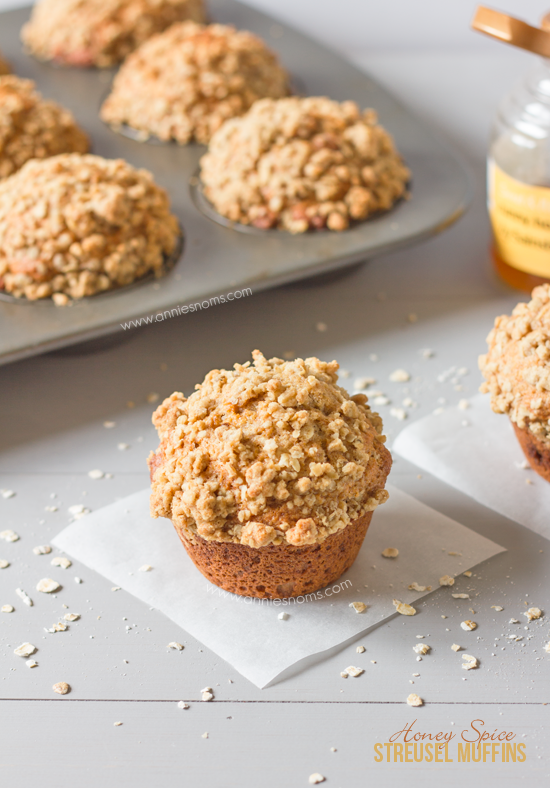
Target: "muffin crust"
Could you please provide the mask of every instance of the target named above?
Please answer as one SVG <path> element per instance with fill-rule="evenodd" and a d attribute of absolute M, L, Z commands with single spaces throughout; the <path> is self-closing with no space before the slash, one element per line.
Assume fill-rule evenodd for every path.
<path fill-rule="evenodd" d="M 235 365 L 234 370 L 213 370 L 188 398 L 177 392 L 160 404 L 153 417 L 161 442 L 157 451 L 149 457 L 152 479 L 151 512 L 153 517 L 168 517 L 191 543 L 197 537 L 206 541 L 231 542 L 257 549 L 273 544 L 301 547 L 320 543 L 388 500 L 384 485 L 391 466 L 391 455 L 384 445 L 381 418 L 370 410 L 365 394 L 351 397 L 337 383 L 337 362 L 326 363 L 314 358 L 286 361 L 276 358 L 268 360 L 258 351 L 253 352 L 253 364 Z"/>
<path fill-rule="evenodd" d="M 0 77 L 0 179 L 10 176 L 22 167 L 24 163 L 33 158 L 43 158 L 69 152 L 86 153 L 89 147 L 88 137 L 77 125 L 71 112 L 52 101 L 44 100 L 36 90 L 34 82 L 9 75 Z"/>
<path fill-rule="evenodd" d="M 164 141 L 173 139 L 183 145 L 194 139 L 205 144 L 226 119 L 245 113 L 259 97 L 282 97 L 288 93 L 287 76 L 275 56 L 258 37 L 249 32 L 218 24 L 205 26 L 187 22 L 174 25 L 163 33 L 150 39 L 127 59 L 115 79 L 112 92 L 102 107 L 101 116 L 104 121 L 116 127 L 124 123 L 142 132 L 144 137 L 154 135 Z"/>
<path fill-rule="evenodd" d="M 118 63 L 147 39 L 177 22 L 189 19 L 198 22 L 204 21 L 203 0 L 40 0 L 34 7 L 30 21 L 23 27 L 21 37 L 28 50 L 40 60 L 53 60 L 66 65 L 109 67 Z"/>
<path fill-rule="evenodd" d="M 508 414 L 511 420 L 520 430 L 527 429 L 541 442 L 550 447 L 550 285 L 546 284 L 534 289 L 529 303 L 520 303 L 514 309 L 511 316 L 503 315 L 496 318 L 494 327 L 487 338 L 489 349 L 488 353 L 479 357 L 480 368 L 486 380 L 480 390 L 491 395 L 491 406 L 494 412 Z"/>
<path fill-rule="evenodd" d="M 208 151 L 201 160 L 201 175 L 205 195 L 221 215 L 232 221 L 264 229 L 279 227 L 294 233 L 326 227 L 336 231 L 346 230 L 352 221 L 361 221 L 378 212 L 389 210 L 398 199 L 405 195 L 410 173 L 396 150 L 389 134 L 377 122 L 374 110 L 361 111 L 353 101 L 339 103 L 323 97 L 298 98 L 291 97 L 277 100 L 265 99 L 256 102 L 245 116 L 227 121 L 213 136 Z"/>

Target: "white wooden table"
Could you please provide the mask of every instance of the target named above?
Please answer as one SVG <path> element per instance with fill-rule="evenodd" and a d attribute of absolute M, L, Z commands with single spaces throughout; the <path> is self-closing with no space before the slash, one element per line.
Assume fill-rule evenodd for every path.
<path fill-rule="evenodd" d="M 289 352 L 336 360 L 355 377 L 371 374 L 397 405 L 404 386 L 387 382 L 390 371 L 403 366 L 421 380 L 409 386 L 409 395 L 420 404 L 408 417 L 415 418 L 474 394 L 479 384 L 476 360 L 495 315 L 511 308 L 518 298 L 492 274 L 488 253 L 489 230 L 484 207 L 484 153 L 493 105 L 530 60 L 495 46 L 494 50 L 353 51 L 360 64 L 448 136 L 471 162 L 478 186 L 473 208 L 454 228 L 426 244 L 362 265 L 330 279 L 298 284 L 117 336 L 111 347 L 84 346 L 0 368 L 1 487 L 15 490 L 16 497 L 0 500 L 1 528 L 13 528 L 22 538 L 13 545 L 0 541 L 0 556 L 12 562 L 0 575 L 0 604 L 13 603 L 16 612 L 0 618 L 0 784 L 105 786 L 187 785 L 208 788 L 306 786 L 311 773 L 320 772 L 334 788 L 405 783 L 414 786 L 544 784 L 549 775 L 550 657 L 525 640 L 510 645 L 492 605 L 524 606 L 525 599 L 550 613 L 549 542 L 487 509 L 398 459 L 391 474 L 393 483 L 430 505 L 509 548 L 475 572 L 476 650 L 481 668 L 458 676 L 449 644 L 459 637 L 463 609 L 438 591 L 419 604 L 416 618 L 393 621 L 358 642 L 366 646 L 363 677 L 344 682 L 339 671 L 359 660 L 354 646 L 265 690 L 259 690 L 170 621 L 76 562 L 63 574 L 64 586 L 55 598 L 33 592 L 34 607 L 28 609 L 13 593 L 17 586 L 32 592 L 39 578 L 50 575 L 50 557 L 33 555 L 32 547 L 49 542 L 68 522 L 67 507 L 80 503 L 94 510 L 147 485 L 145 458 L 155 442 L 147 396 L 154 391 L 164 397 L 176 389 L 189 392 L 209 369 L 244 361 L 255 346 L 270 356 Z M 421 732 L 462 731 L 475 719 L 483 720 L 485 729 L 514 731 L 526 745 L 526 763 L 375 763 L 373 746 L 414 720 Z M 437 381 L 437 375 L 452 365 L 469 367 L 462 392 Z M 83 616 L 68 632 L 52 635 L 42 632 L 66 612 L 62 603 Z M 36 643 L 38 667 L 30 670 L 12 650 L 25 640 Z M 419 632 L 429 635 L 432 653 L 418 663 L 411 648 Z M 403 424 L 382 407 L 390 442 Z M 412 690 L 423 697 L 425 706 L 414 710 L 404 703 Z M 66 680 L 73 689 L 66 697 L 55 696 L 51 687 Z M 111 479 L 91 480 L 87 472 L 97 467 L 112 474 Z M 214 702 L 201 702 L 200 690 L 207 684 L 215 689 Z M 181 654 L 165 648 L 174 639 L 186 645 Z M 418 351 L 430 347 L 436 354 L 426 360 Z M 181 699 L 191 704 L 187 711 L 176 707 Z M 127 452 L 116 449 L 119 441 L 131 445 Z M 112 430 L 102 427 L 105 420 L 117 422 Z"/>

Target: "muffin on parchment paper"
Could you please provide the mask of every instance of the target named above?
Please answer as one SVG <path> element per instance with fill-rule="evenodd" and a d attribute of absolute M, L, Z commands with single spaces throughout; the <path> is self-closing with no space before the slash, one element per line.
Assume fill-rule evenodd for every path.
<path fill-rule="evenodd" d="M 88 137 L 76 123 L 71 112 L 52 101 L 46 100 L 36 91 L 34 82 L 9 75 L 0 77 L 0 179 L 10 176 L 19 169 L 30 159 L 35 158 L 41 159 L 60 154 L 73 152 L 84 153 L 89 149 Z"/>
<path fill-rule="evenodd" d="M 2 76 L 11 73 L 11 69 L 9 64 L 3 57 L 1 51 L 0 53 L 0 76 Z"/>
<path fill-rule="evenodd" d="M 520 444 L 531 467 L 545 479 L 550 482 L 550 285 L 546 284 L 533 289 L 530 302 L 517 304 L 511 316 L 503 315 L 496 318 L 494 327 L 487 338 L 489 349 L 487 354 L 480 356 L 479 362 L 481 371 L 486 379 L 481 388 L 481 392 L 490 393 L 492 410 L 509 416 Z"/>
<path fill-rule="evenodd" d="M 391 467 L 391 456 L 384 443 L 381 418 L 370 410 L 365 394 L 351 396 L 337 384 L 337 362 L 326 363 L 314 358 L 286 361 L 276 358 L 268 360 L 256 349 L 252 363 L 236 364 L 233 370 L 212 370 L 189 398 L 177 392 L 163 402 L 152 416 L 160 438 L 159 449 L 148 458 L 152 481 L 151 516 L 170 518 L 195 566 L 215 585 L 240 595 L 271 598 L 288 597 L 313 592 L 336 580 L 355 560 L 376 507 L 388 499 L 385 483 Z"/>
<path fill-rule="evenodd" d="M 21 37 L 28 51 L 39 59 L 71 66 L 96 66 L 101 68 L 113 66 L 121 61 L 144 41 L 175 23 L 183 20 L 204 21 L 205 16 L 202 0 L 39 0 L 34 7 L 30 21 L 22 29 Z"/>
<path fill-rule="evenodd" d="M 378 212 L 389 210 L 397 200 L 405 195 L 410 173 L 395 148 L 391 137 L 378 122 L 374 110 L 361 111 L 353 101 L 339 103 L 324 97 L 290 98 L 276 100 L 266 99 L 256 102 L 245 116 L 227 121 L 213 136 L 208 151 L 201 159 L 201 177 L 206 197 L 221 215 L 232 221 L 265 229 L 277 227 L 296 233 L 327 227 L 332 230 L 346 230 L 352 221 L 361 221 Z"/>
<path fill-rule="evenodd" d="M 102 107 L 101 116 L 104 121 L 115 127 L 125 124 L 140 132 L 144 138 L 153 135 L 164 141 L 174 140 L 184 145 L 194 139 L 205 144 L 227 118 L 244 114 L 257 99 L 265 97 L 279 98 L 288 94 L 288 77 L 275 55 L 261 39 L 249 32 L 218 24 L 204 25 L 187 22 L 175 25 L 145 43 L 125 61 L 115 79 L 112 91 Z"/>
<path fill-rule="evenodd" d="M 66 154 L 42 160 L 32 159 L 12 176 L 0 182 L 0 290 L 15 296 L 33 300 L 50 297 L 60 306 L 70 301 L 129 284 L 151 272 L 158 276 L 164 274 L 166 257 L 176 250 L 180 233 L 177 220 L 170 212 L 169 200 L 165 190 L 156 185 L 151 174 L 145 170 L 137 170 L 122 160 L 109 160 L 93 155 Z"/>

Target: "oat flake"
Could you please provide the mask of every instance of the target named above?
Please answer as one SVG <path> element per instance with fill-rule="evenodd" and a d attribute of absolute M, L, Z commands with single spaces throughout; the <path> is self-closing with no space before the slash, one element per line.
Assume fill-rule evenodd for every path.
<path fill-rule="evenodd" d="M 65 682 L 59 682 L 54 684 L 52 688 L 55 693 L 62 695 L 68 694 L 72 690 L 69 684 Z"/>
<path fill-rule="evenodd" d="M 35 589 L 43 593 L 53 593 L 61 588 L 60 584 L 56 581 L 50 578 L 44 578 L 39 581 Z"/>
<path fill-rule="evenodd" d="M 541 618 L 543 614 L 539 608 L 535 607 L 531 607 L 526 611 L 522 614 L 527 617 L 529 621 L 535 620 Z"/>
<path fill-rule="evenodd" d="M 463 630 L 467 631 L 471 631 L 476 629 L 477 628 L 477 624 L 473 621 L 469 620 L 464 620 L 460 625 Z"/>
<path fill-rule="evenodd" d="M 453 644 L 451 647 L 452 650 L 456 652 L 457 652 L 462 648 L 461 646 L 457 644 Z"/>
<path fill-rule="evenodd" d="M 448 575 L 443 575 L 439 580 L 440 587 L 441 586 L 453 586 L 455 582 L 454 578 Z"/>
<path fill-rule="evenodd" d="M 25 663 L 28 668 L 33 668 L 38 666 L 38 664 L 36 661 L 32 660 L 27 660 L 26 663 Z"/>
<path fill-rule="evenodd" d="M 9 613 L 14 612 L 14 608 L 12 605 L 6 604 L 1 607 L 1 612 L 5 613 Z"/>
<path fill-rule="evenodd" d="M 397 548 L 389 547 L 385 549 L 384 549 L 381 554 L 383 557 L 392 559 L 397 557 L 399 555 L 399 551 Z"/>
<path fill-rule="evenodd" d="M 314 773 L 309 776 L 308 782 L 312 785 L 321 783 L 325 781 L 325 777 L 319 773 Z"/>
<path fill-rule="evenodd" d="M 474 669 L 478 667 L 478 660 L 472 656 L 467 654 L 463 654 L 462 659 L 466 661 L 462 665 L 462 669 L 469 670 Z"/>
<path fill-rule="evenodd" d="M 14 652 L 17 656 L 28 657 L 35 653 L 37 649 L 34 645 L 28 642 L 25 642 L 15 649 Z"/>
<path fill-rule="evenodd" d="M 80 619 L 80 614 L 68 613 L 63 616 L 66 621 L 73 622 Z"/>
<path fill-rule="evenodd" d="M 413 582 L 408 586 L 408 590 L 414 590 L 420 592 L 429 591 L 433 590 L 431 586 L 422 586 L 417 583 L 418 582 Z"/>
<path fill-rule="evenodd" d="M 424 655 L 428 653 L 431 649 L 431 648 L 428 644 L 420 643 L 413 646 L 413 651 L 414 651 L 418 654 L 420 654 Z"/>
<path fill-rule="evenodd" d="M 52 566 L 56 566 L 65 569 L 69 568 L 73 564 L 68 558 L 60 556 L 55 556 L 57 557 L 52 558 L 51 563 Z"/>
<path fill-rule="evenodd" d="M 48 554 L 52 552 L 52 548 L 48 545 L 40 545 L 42 546 L 37 546 L 33 548 L 33 552 L 35 555 L 39 555 Z"/>
<path fill-rule="evenodd" d="M 353 602 L 348 605 L 351 607 L 355 610 L 355 612 L 359 614 L 364 612 L 367 609 L 367 605 L 362 602 Z"/>
<path fill-rule="evenodd" d="M 408 382 L 411 378 L 410 374 L 406 371 L 402 369 L 396 369 L 391 373 L 389 377 L 390 381 L 395 382 Z"/>
<path fill-rule="evenodd" d="M 12 530 L 8 529 L 0 532 L 0 538 L 8 542 L 15 542 L 20 539 L 19 535 Z"/>
<path fill-rule="evenodd" d="M 0 559 L 0 569 L 4 569 L 9 567 L 10 565 L 9 561 L 8 561 L 4 559 Z"/>
<path fill-rule="evenodd" d="M 359 668 L 354 666 L 350 666 L 345 669 L 345 672 L 349 675 L 353 677 L 357 677 L 364 673 L 364 669 Z"/>
<path fill-rule="evenodd" d="M 24 590 L 20 588 L 16 588 L 15 592 L 24 603 L 28 606 L 33 606 L 33 602 L 31 598 L 28 596 Z"/>
<path fill-rule="evenodd" d="M 176 642 L 171 642 L 168 644 L 168 648 L 174 649 L 180 651 L 184 650 L 184 646 L 180 643 Z"/>
<path fill-rule="evenodd" d="M 492 607 L 491 605 L 491 609 L 493 609 L 498 612 L 500 612 L 504 610 L 505 609 L 501 606 L 497 605 L 493 605 Z"/>
<path fill-rule="evenodd" d="M 412 693 L 408 696 L 406 701 L 408 705 L 415 707 L 421 706 L 423 705 L 423 701 L 417 694 L 413 693 Z"/>
<path fill-rule="evenodd" d="M 410 605 L 399 601 L 395 599 L 392 601 L 396 608 L 396 612 L 397 612 L 403 615 L 412 616 L 416 614 L 416 609 Z"/>
<path fill-rule="evenodd" d="M 361 646 L 357 646 L 356 651 L 358 653 L 364 653 L 365 651 L 366 650 L 364 646 L 360 645 Z"/>
<path fill-rule="evenodd" d="M 469 594 L 463 593 L 459 593 L 455 594 L 452 594 L 452 597 L 456 599 L 470 599 L 470 598 Z"/>

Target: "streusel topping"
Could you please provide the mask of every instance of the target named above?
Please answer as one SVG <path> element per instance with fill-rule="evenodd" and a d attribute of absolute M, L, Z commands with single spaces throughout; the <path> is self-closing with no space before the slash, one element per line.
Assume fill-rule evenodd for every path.
<path fill-rule="evenodd" d="M 410 173 L 395 148 L 391 137 L 377 121 L 374 110 L 361 111 L 352 100 L 340 103 L 321 97 L 300 98 L 291 97 L 277 100 L 263 99 L 254 104 L 246 115 L 226 122 L 213 136 L 208 151 L 201 159 L 201 174 L 205 195 L 220 214 L 232 221 L 263 228 L 280 227 L 294 233 L 326 227 L 337 231 L 346 229 L 352 221 L 363 220 L 380 211 L 388 211 L 398 199 L 405 195 Z"/>
<path fill-rule="evenodd" d="M 154 135 L 163 140 L 175 139 L 181 145 L 194 139 L 205 144 L 226 119 L 245 113 L 258 98 L 285 96 L 288 92 L 288 77 L 275 55 L 261 39 L 249 32 L 218 24 L 206 26 L 188 22 L 175 25 L 145 43 L 126 60 L 115 79 L 112 92 L 103 105 L 101 112 L 102 119 L 115 127 L 124 123 L 148 135 Z"/>
<path fill-rule="evenodd" d="M 480 390 L 491 395 L 491 406 L 494 412 L 507 414 L 520 429 L 527 428 L 539 439 L 550 443 L 550 285 L 546 284 L 533 289 L 530 303 L 520 303 L 514 309 L 511 316 L 503 315 L 496 318 L 494 327 L 487 338 L 489 352 L 479 358 L 480 369 L 486 379 Z"/>
<path fill-rule="evenodd" d="M 128 284 L 150 272 L 158 276 L 164 273 L 165 255 L 171 254 L 176 246 L 179 233 L 178 221 L 170 212 L 166 191 L 154 183 L 151 173 L 134 168 L 122 160 L 108 160 L 94 155 L 65 154 L 42 160 L 32 159 L 12 176 L 0 182 L 0 288 L 16 296 L 34 300 L 50 296 L 60 305 L 72 298 L 79 298 Z"/>
<path fill-rule="evenodd" d="M 152 475 L 151 513 L 155 517 L 167 517 L 193 537 L 194 533 L 206 540 L 235 542 L 257 548 L 272 544 L 307 545 L 321 542 L 388 499 L 384 486 L 391 464 L 391 455 L 384 445 L 381 417 L 370 410 L 365 394 L 351 396 L 337 384 L 337 362 L 326 363 L 314 358 L 286 361 L 276 358 L 268 360 L 258 351 L 253 352 L 253 363 L 235 364 L 234 370 L 213 370 L 188 399 L 177 391 L 160 405 L 152 417 L 161 441 L 158 451 L 148 457 Z"/>
<path fill-rule="evenodd" d="M 34 82 L 9 75 L 0 77 L 0 179 L 7 177 L 22 167 L 24 163 L 33 158 L 43 158 L 69 152 L 86 153 L 89 147 L 88 137 L 77 125 L 71 112 L 52 101 L 44 100 L 36 90 Z"/>
<path fill-rule="evenodd" d="M 53 60 L 67 65 L 109 67 L 119 62 L 151 36 L 164 30 L 171 25 L 184 20 L 203 21 L 205 16 L 202 0 L 39 0 L 33 10 L 30 21 L 23 27 L 21 35 L 23 42 L 31 53 L 41 60 Z"/>
<path fill-rule="evenodd" d="M 11 69 L 8 62 L 4 59 L 1 53 L 0 54 L 0 76 L 8 74 L 11 72 Z"/>

